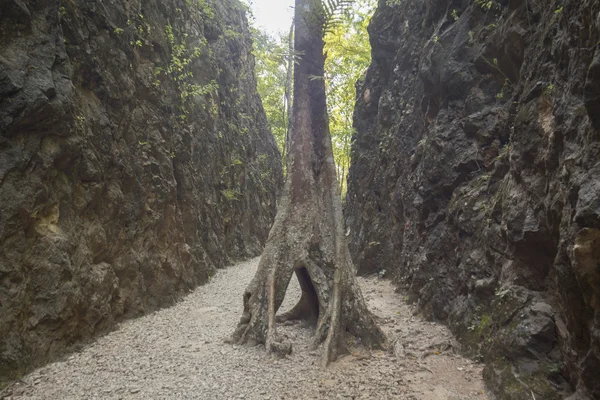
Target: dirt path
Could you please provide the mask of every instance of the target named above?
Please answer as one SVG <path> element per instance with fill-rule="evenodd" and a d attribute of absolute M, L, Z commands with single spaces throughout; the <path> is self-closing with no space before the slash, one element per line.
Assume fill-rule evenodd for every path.
<path fill-rule="evenodd" d="M 376 278 L 360 279 L 364 294 L 372 311 L 383 319 L 382 326 L 390 337 L 400 338 L 395 352 L 347 355 L 326 370 L 320 369 L 320 351 L 310 352 L 307 348 L 311 334 L 311 329 L 297 325 L 281 328 L 294 342 L 294 351 L 289 358 L 278 360 L 271 359 L 261 347 L 249 348 L 224 344 L 223 339 L 231 333 L 241 314 L 241 294 L 256 270 L 258 258 L 219 272 L 208 285 L 199 288 L 174 307 L 121 324 L 118 330 L 101 338 L 80 352 L 35 371 L 13 386 L 6 395 L 12 399 L 329 399 L 485 399 L 481 377 L 481 367 L 454 354 L 451 349 L 445 350 L 452 337 L 445 327 L 412 316 L 411 308 L 404 303 L 388 282 Z M 299 289 L 294 283 L 289 289 L 283 309 L 289 309 L 299 297 Z"/>

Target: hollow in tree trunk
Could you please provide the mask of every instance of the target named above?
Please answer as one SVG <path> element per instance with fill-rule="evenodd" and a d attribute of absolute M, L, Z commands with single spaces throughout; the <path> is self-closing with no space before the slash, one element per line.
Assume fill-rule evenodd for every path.
<path fill-rule="evenodd" d="M 285 355 L 291 352 L 291 344 L 277 335 L 276 323 L 288 320 L 307 320 L 316 324 L 312 345 L 315 349 L 322 343 L 324 348 L 323 360 L 326 365 L 347 349 L 348 336 L 352 336 L 364 346 L 382 348 L 387 340 L 367 308 L 356 279 L 345 236 L 341 203 L 328 124 L 324 79 L 323 24 L 315 16 L 315 8 L 321 6 L 317 0 L 296 0 L 295 15 L 295 53 L 299 55 L 294 76 L 293 117 L 287 179 L 278 211 L 255 276 L 243 295 L 244 311 L 231 340 L 240 344 L 265 344 L 267 351 Z M 294 308 L 276 319 L 276 314 L 282 302 L 290 280 L 295 273 L 301 288 L 301 298 Z"/>

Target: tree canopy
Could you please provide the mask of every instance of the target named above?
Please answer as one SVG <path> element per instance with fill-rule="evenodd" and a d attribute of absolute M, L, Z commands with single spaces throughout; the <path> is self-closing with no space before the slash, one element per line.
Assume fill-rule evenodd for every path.
<path fill-rule="evenodd" d="M 288 49 L 287 38 L 283 35 L 276 37 L 271 36 L 257 28 L 252 28 L 254 43 L 255 67 L 258 89 L 271 129 L 276 139 L 279 148 L 283 154 L 286 133 L 287 129 L 287 116 L 285 100 L 285 92 L 286 88 Z"/>
<path fill-rule="evenodd" d="M 342 15 L 340 23 L 334 25 L 325 35 L 325 51 L 327 56 L 325 62 L 325 73 L 328 107 L 333 148 L 342 194 L 345 194 L 345 179 L 350 163 L 350 145 L 352 137 L 352 119 L 356 95 L 356 84 L 364 74 L 371 61 L 371 50 L 367 28 L 376 5 L 376 0 L 358 0 L 353 3 L 353 7 Z"/>

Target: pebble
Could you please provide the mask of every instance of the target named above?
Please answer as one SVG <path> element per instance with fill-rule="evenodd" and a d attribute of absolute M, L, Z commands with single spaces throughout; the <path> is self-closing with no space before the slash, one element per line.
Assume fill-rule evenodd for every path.
<path fill-rule="evenodd" d="M 374 352 L 372 358 L 348 355 L 324 369 L 320 366 L 321 349 L 310 351 L 312 329 L 299 324 L 278 327 L 280 333 L 287 335 L 293 343 L 293 353 L 284 359 L 274 360 L 265 352 L 263 346 L 250 347 L 227 344 L 223 340 L 232 333 L 239 320 L 244 289 L 253 277 L 260 259 L 256 258 L 219 271 L 207 285 L 198 288 L 175 306 L 120 324 L 118 330 L 98 339 L 92 344 L 62 361 L 48 365 L 23 378 L 27 384 L 17 385 L 0 394 L 0 398 L 25 399 L 140 399 L 145 398 L 168 399 L 245 399 L 249 400 L 280 399 L 399 399 L 422 398 L 420 394 L 441 387 L 450 398 L 485 399 L 479 364 L 462 373 L 466 360 L 449 352 L 425 357 L 424 362 L 430 372 L 420 372 L 418 356 L 399 359 L 391 354 Z M 358 279 L 370 309 L 387 322 L 381 326 L 392 339 L 397 337 L 413 349 L 428 348 L 451 337 L 446 327 L 426 322 L 418 318 L 395 318 L 397 314 L 410 316 L 414 309 L 402 301 L 403 296 L 387 281 L 374 277 Z M 294 306 L 301 293 L 295 278 L 288 288 L 282 312 Z M 465 380 L 468 371 L 471 381 Z"/>

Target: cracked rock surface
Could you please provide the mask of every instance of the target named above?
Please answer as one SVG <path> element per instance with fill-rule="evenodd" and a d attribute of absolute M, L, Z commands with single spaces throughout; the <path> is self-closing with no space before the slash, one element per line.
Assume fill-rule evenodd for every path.
<path fill-rule="evenodd" d="M 277 191 L 281 184 L 281 160 L 256 89 L 251 35 L 242 5 L 238 0 L 206 0 L 200 1 L 172 0 L 112 1 L 2 0 L 0 4 L 0 386 L 64 354 L 68 349 L 112 330 L 117 323 L 171 305 L 198 285 L 204 284 L 216 269 L 260 254 L 275 215 Z M 176 71 L 170 67 L 179 60 L 186 66 Z"/>
<path fill-rule="evenodd" d="M 465 353 L 485 363 L 484 377 L 487 388 L 500 400 L 563 399 L 600 399 L 600 211 L 600 3 L 596 0 L 496 0 L 490 1 L 406 0 L 380 1 L 369 28 L 373 54 L 372 63 L 358 89 L 345 213 L 351 254 L 359 272 L 383 272 L 405 290 L 422 315 L 448 325 Z"/>

